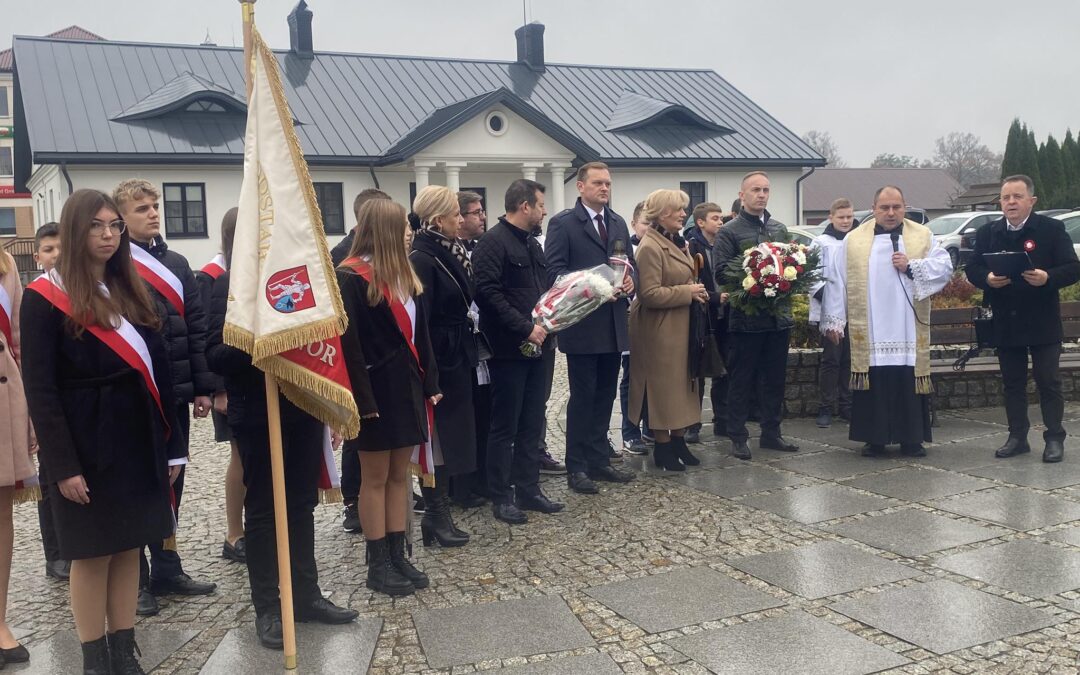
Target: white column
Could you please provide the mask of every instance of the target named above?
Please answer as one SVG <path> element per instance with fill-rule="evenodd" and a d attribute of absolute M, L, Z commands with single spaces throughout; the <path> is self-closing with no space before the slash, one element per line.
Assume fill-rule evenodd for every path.
<path fill-rule="evenodd" d="M 418 192 L 429 185 L 429 174 L 431 165 L 417 162 L 418 163 L 414 163 L 414 170 L 416 187 L 416 191 Z"/>
<path fill-rule="evenodd" d="M 539 169 L 543 167 L 543 164 L 538 162 L 523 162 L 521 166 L 523 178 L 534 181 L 537 180 L 537 173 Z"/>
<path fill-rule="evenodd" d="M 565 205 L 564 179 L 566 167 L 554 164 L 550 166 L 550 184 L 548 187 L 549 200 L 545 200 L 549 205 L 549 212 L 554 214 L 564 209 Z"/>
<path fill-rule="evenodd" d="M 467 167 L 467 162 L 445 162 L 444 166 L 446 178 L 446 186 L 455 193 L 460 191 L 460 173 L 461 169 Z"/>

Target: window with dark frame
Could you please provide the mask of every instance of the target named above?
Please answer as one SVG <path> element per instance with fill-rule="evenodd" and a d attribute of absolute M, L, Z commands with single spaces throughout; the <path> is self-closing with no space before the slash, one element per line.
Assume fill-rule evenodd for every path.
<path fill-rule="evenodd" d="M 10 117 L 11 115 L 8 98 L 9 92 L 7 86 L 0 86 L 0 117 Z"/>
<path fill-rule="evenodd" d="M 15 209 L 13 208 L 0 208 L 0 236 L 14 235 L 17 234 L 16 224 Z"/>
<path fill-rule="evenodd" d="M 343 199 L 343 184 L 338 182 L 314 182 L 313 184 L 318 205 L 322 214 L 323 225 L 325 234 L 329 235 L 345 233 L 345 225 Z"/>
<path fill-rule="evenodd" d="M 680 189 L 688 195 L 690 199 L 687 209 L 687 214 L 691 213 L 696 206 L 707 201 L 706 190 L 706 182 L 680 182 Z"/>
<path fill-rule="evenodd" d="M 163 187 L 165 223 L 167 237 L 184 238 L 208 238 L 205 195 L 205 183 L 165 183 Z"/>
<path fill-rule="evenodd" d="M 9 146 L 0 146 L 0 175 L 5 177 L 14 175 L 13 174 L 12 148 Z"/>

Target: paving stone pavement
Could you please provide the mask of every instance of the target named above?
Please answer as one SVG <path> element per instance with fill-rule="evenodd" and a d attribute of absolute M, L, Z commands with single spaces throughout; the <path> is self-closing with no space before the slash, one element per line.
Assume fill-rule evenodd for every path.
<path fill-rule="evenodd" d="M 365 619 L 382 622 L 367 671 L 378 675 L 464 673 L 501 669 L 523 673 L 607 673 L 807 672 L 816 673 L 1080 673 L 1080 453 L 1080 444 L 1069 438 L 1063 466 L 1043 468 L 1038 453 L 1000 461 L 991 455 L 1007 434 L 1002 409 L 942 412 L 927 458 L 860 458 L 842 423 L 821 431 L 811 419 L 787 420 L 783 433 L 803 447 L 797 455 L 759 450 L 748 464 L 728 458 L 726 441 L 715 439 L 706 410 L 702 444 L 691 448 L 708 461 L 680 477 L 649 469 L 627 486 L 603 484 L 600 496 L 572 495 L 560 477 L 543 477 L 543 490 L 568 506 L 557 516 L 530 515 L 530 524 L 513 528 L 493 520 L 487 508 L 457 513 L 456 520 L 473 538 L 468 546 L 451 550 L 416 548 L 415 563 L 431 576 L 431 588 L 405 599 L 374 595 L 364 587 L 363 538 L 342 532 L 338 507 L 318 507 L 316 544 L 321 584 L 335 602 L 357 608 Z M 196 675 L 223 641 L 230 650 L 253 623 L 244 567 L 220 558 L 224 524 L 222 479 L 229 448 L 213 442 L 210 421 L 196 420 L 192 427 L 192 451 L 178 540 L 188 573 L 220 584 L 211 597 L 163 599 L 160 615 L 138 620 L 137 631 L 191 631 L 196 634 L 159 664 L 154 673 Z M 23 504 L 15 508 L 15 550 L 7 619 L 31 648 L 73 628 L 65 585 L 45 578 L 35 508 Z M 549 406 L 549 446 L 557 457 L 563 450 L 567 386 L 561 357 Z M 468 635 L 469 617 L 500 627 L 503 634 L 475 637 L 437 655 L 434 648 L 450 634 Z M 527 613 L 492 624 L 492 617 L 514 617 L 517 608 L 544 611 L 549 635 L 528 635 Z M 233 675 L 269 670 L 253 661 L 233 668 Z M 300 656 L 303 673 L 328 672 Z M 1042 581 L 1015 574 L 1020 564 L 1034 575 L 1048 571 Z M 1080 419 L 1080 404 L 1067 404 L 1067 419 Z M 440 617 L 464 617 L 440 632 Z M 613 415 L 612 438 L 618 440 L 619 415 Z M 46 672 L 32 664 L 18 672 Z M 846 578 L 825 578 L 825 569 Z"/>

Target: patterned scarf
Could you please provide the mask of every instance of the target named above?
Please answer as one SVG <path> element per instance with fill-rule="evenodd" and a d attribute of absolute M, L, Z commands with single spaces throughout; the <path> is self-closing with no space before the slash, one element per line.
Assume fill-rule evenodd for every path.
<path fill-rule="evenodd" d="M 673 243 L 677 247 L 685 252 L 687 249 L 687 242 L 679 233 L 670 233 L 663 228 L 658 222 L 653 222 L 649 225 L 663 237 Z"/>
<path fill-rule="evenodd" d="M 453 238 L 449 238 L 431 224 L 427 222 L 422 222 L 420 233 L 431 238 L 448 251 L 459 261 L 465 270 L 468 277 L 471 281 L 473 275 L 471 264 L 467 250 L 460 240 Z"/>

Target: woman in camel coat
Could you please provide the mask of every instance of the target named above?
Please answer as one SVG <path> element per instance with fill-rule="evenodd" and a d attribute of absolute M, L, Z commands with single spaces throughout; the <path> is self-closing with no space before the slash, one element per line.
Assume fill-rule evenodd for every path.
<path fill-rule="evenodd" d="M 646 199 L 643 216 L 650 224 L 636 253 L 639 279 L 636 297 L 630 309 L 629 326 L 632 353 L 642 355 L 631 360 L 629 412 L 632 422 L 640 421 L 644 402 L 647 398 L 649 425 L 655 432 L 654 464 L 669 470 L 685 470 L 685 464 L 696 465 L 700 461 L 690 453 L 683 439 L 685 429 L 700 420 L 700 404 L 695 379 L 690 376 L 688 355 L 691 305 L 695 302 L 707 302 L 707 291 L 697 280 L 694 266 L 678 233 L 685 221 L 688 196 L 680 190 L 656 190 Z"/>

